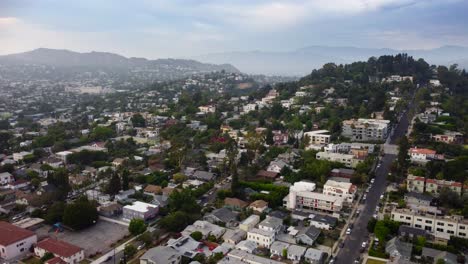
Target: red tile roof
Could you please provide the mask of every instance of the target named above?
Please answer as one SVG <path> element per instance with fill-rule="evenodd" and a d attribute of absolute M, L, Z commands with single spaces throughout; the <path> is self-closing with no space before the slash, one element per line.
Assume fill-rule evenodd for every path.
<path fill-rule="evenodd" d="M 39 242 L 38 242 L 36 247 L 43 249 L 48 252 L 52 253 L 55 255 L 62 257 L 70 257 L 83 250 L 81 248 L 63 241 L 51 239 L 52 238 L 47 238 L 43 240 Z"/>
<path fill-rule="evenodd" d="M 55 257 L 51 259 L 50 259 L 45 262 L 45 264 L 66 264 L 65 260 L 64 262 L 60 257 Z"/>
<path fill-rule="evenodd" d="M 436 154 L 436 151 L 428 149 L 420 148 L 411 148 L 410 151 L 410 153 L 413 153 L 429 155 L 432 154 L 432 155 Z"/>
<path fill-rule="evenodd" d="M 2 221 L 0 221 L 0 245 L 5 246 L 7 246 L 35 235 L 35 233 L 29 230 L 21 228 L 6 222 Z"/>

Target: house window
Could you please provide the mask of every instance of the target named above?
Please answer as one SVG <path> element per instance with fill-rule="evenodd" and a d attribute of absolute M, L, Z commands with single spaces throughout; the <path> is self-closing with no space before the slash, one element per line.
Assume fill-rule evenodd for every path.
<path fill-rule="evenodd" d="M 454 231 L 450 230 L 447 230 L 447 233 L 450 234 L 454 234 Z"/>
<path fill-rule="evenodd" d="M 467 233 L 460 232 L 459 231 L 459 236 L 464 236 L 465 238 L 466 234 Z"/>
<path fill-rule="evenodd" d="M 418 228 L 422 228 L 422 226 L 418 224 L 416 224 L 415 227 Z"/>
<path fill-rule="evenodd" d="M 464 230 L 465 230 L 465 226 L 459 226 L 459 229 Z"/>
<path fill-rule="evenodd" d="M 425 223 L 432 224 L 432 221 L 430 220 L 426 220 Z"/>
<path fill-rule="evenodd" d="M 444 226 L 444 223 L 438 222 L 437 225 L 440 226 Z"/>
<path fill-rule="evenodd" d="M 444 229 L 440 228 L 435 229 L 439 232 L 444 232 Z"/>

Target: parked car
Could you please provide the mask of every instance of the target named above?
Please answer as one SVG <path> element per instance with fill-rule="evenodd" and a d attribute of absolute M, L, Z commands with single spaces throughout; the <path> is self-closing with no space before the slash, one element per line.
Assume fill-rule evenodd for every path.
<path fill-rule="evenodd" d="M 349 228 L 346 230 L 346 235 L 350 235 L 352 230 Z"/>

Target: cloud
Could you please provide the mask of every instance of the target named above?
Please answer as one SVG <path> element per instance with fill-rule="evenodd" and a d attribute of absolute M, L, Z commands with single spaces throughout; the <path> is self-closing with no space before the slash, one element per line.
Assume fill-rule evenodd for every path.
<path fill-rule="evenodd" d="M 16 24 L 20 21 L 18 18 L 14 17 L 0 17 L 0 27 L 10 26 Z"/>
<path fill-rule="evenodd" d="M 246 30 L 255 30 L 262 31 L 264 30 L 275 31 L 287 29 L 307 22 L 323 20 L 329 20 L 338 17 L 351 16 L 369 12 L 376 12 L 391 7 L 399 7 L 410 6 L 414 4 L 429 3 L 434 0 L 420 0 L 417 2 L 414 0 L 281 0 L 273 1 L 252 1 L 247 3 L 243 1 L 239 1 L 235 3 L 222 1 L 204 3 L 201 7 L 205 11 L 205 15 L 211 16 L 234 27 L 239 26 Z"/>

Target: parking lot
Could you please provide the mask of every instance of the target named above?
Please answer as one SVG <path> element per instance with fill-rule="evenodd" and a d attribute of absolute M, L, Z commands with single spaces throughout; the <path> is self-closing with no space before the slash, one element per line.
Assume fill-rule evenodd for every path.
<path fill-rule="evenodd" d="M 93 226 L 81 231 L 73 232 L 66 230 L 63 232 L 53 233 L 55 232 L 49 232 L 51 226 L 44 226 L 37 230 L 36 230 L 39 240 L 47 236 L 59 239 L 84 248 L 86 257 L 93 255 L 97 252 L 105 253 L 111 249 L 113 244 L 128 234 L 128 230 L 126 227 L 119 224 L 103 221 L 98 221 L 98 223 Z"/>

